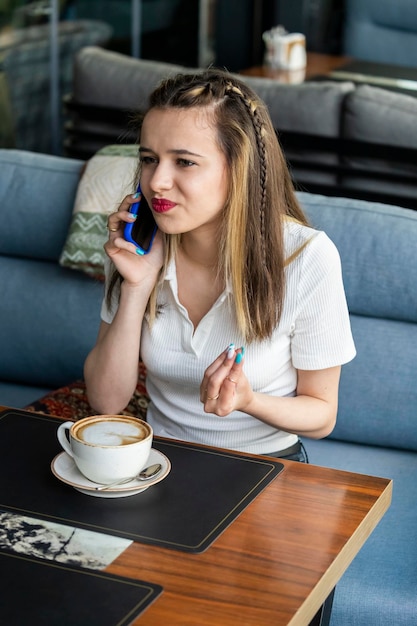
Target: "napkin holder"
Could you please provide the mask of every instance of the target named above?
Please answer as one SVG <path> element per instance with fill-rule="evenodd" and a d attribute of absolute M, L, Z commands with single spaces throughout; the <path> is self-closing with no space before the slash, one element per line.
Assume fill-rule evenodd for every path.
<path fill-rule="evenodd" d="M 266 48 L 265 55 L 265 64 L 269 67 L 273 69 L 291 71 L 304 69 L 306 66 L 306 43 L 305 36 L 300 33 L 288 33 L 283 26 L 277 26 L 268 31 L 265 31 L 262 36 Z"/>

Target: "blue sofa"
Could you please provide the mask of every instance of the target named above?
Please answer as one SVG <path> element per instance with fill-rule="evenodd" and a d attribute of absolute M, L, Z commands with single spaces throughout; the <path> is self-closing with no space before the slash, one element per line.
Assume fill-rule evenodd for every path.
<path fill-rule="evenodd" d="M 417 212 L 364 202 L 301 194 L 301 200 L 313 224 L 327 232 L 340 250 L 352 327 L 357 349 L 357 358 L 342 369 L 337 426 L 330 437 L 322 441 L 305 441 L 311 463 L 351 471 L 392 478 L 394 482 L 392 505 L 376 530 L 346 572 L 336 590 L 331 626 L 415 626 L 417 622 L 417 386 L 416 379 L 417 357 L 417 265 L 415 257 L 415 245 L 417 234 Z"/>
<path fill-rule="evenodd" d="M 413 0 L 344 0 L 343 42 L 342 47 L 344 54 L 367 61 L 416 67 L 417 43 L 417 3 Z"/>
<path fill-rule="evenodd" d="M 356 200 L 300 193 L 299 197 L 313 225 L 326 231 L 338 247 L 342 258 L 346 290 L 358 355 L 342 372 L 338 424 L 330 437 L 320 441 L 305 441 L 311 463 L 391 478 L 395 481 L 392 506 L 337 585 L 330 626 L 415 626 L 417 619 L 417 388 L 415 380 L 417 357 L 417 267 L 415 259 L 415 243 L 417 239 L 417 213 L 410 210 Z M 61 267 L 58 262 L 65 241 L 83 161 L 14 150 L 0 150 L 0 282 L 2 289 L 0 312 L 0 404 L 23 408 L 46 393 L 81 377 L 84 358 L 94 343 L 98 327 L 102 284 L 81 272 Z"/>
<path fill-rule="evenodd" d="M 0 404 L 22 407 L 44 394 L 81 376 L 83 362 L 93 342 L 99 326 L 98 309 L 103 287 L 84 274 L 62 267 L 57 263 L 69 229 L 74 198 L 84 162 L 17 150 L 0 150 L 0 202 L 2 221 L 0 232 L 0 269 L 2 297 L 0 309 Z"/>

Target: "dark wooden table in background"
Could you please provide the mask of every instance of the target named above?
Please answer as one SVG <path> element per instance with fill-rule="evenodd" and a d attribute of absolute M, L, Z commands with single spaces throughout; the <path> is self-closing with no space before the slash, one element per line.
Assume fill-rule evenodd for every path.
<path fill-rule="evenodd" d="M 280 82 L 292 84 L 298 83 L 320 76 L 324 76 L 328 74 L 332 71 L 340 68 L 344 65 L 351 61 L 350 57 L 343 56 L 329 55 L 319 53 L 307 52 L 307 64 L 305 70 L 295 70 L 293 71 L 273 69 L 267 66 L 257 66 L 241 70 L 239 74 L 255 77 L 259 77 L 276 79 Z"/>

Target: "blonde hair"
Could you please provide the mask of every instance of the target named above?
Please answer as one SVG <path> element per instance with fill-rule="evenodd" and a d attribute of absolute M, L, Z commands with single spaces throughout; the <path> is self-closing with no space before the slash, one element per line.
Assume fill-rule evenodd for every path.
<path fill-rule="evenodd" d="M 286 264 L 283 237 L 284 217 L 288 216 L 304 224 L 308 224 L 294 193 L 293 184 L 266 106 L 249 86 L 227 72 L 210 69 L 197 74 L 180 74 L 166 79 L 151 93 L 149 109 L 190 108 L 203 108 L 207 110 L 217 134 L 218 143 L 226 158 L 229 174 L 229 188 L 219 235 L 218 274 L 232 285 L 235 313 L 237 324 L 246 342 L 265 339 L 271 336 L 280 319 L 285 291 L 284 269 Z M 181 236 L 166 236 L 166 255 L 164 268 L 175 254 Z M 149 304 L 150 320 L 155 319 L 157 284 Z"/>

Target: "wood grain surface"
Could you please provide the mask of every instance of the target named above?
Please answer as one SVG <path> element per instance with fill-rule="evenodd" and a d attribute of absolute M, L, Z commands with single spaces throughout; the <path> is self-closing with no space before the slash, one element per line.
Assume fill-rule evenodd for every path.
<path fill-rule="evenodd" d="M 391 480 L 283 460 L 284 470 L 256 498 L 204 553 L 195 555 L 133 542 L 105 571 L 162 585 L 164 593 L 133 623 L 148 626 L 229 626 L 233 624 L 256 626 L 307 626 L 385 513 L 391 503 L 392 487 Z"/>
<path fill-rule="evenodd" d="M 150 581 L 164 586 L 164 592 L 136 623 L 157 626 L 161 625 L 226 626 L 236 623 L 254 626 L 305 626 L 310 622 L 390 505 L 392 488 L 391 480 L 350 473 L 287 461 L 284 470 L 241 514 L 207 551 L 199 555 L 190 555 L 134 543 L 106 571 Z"/>

